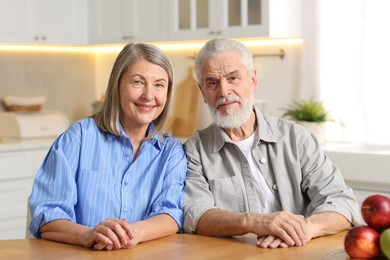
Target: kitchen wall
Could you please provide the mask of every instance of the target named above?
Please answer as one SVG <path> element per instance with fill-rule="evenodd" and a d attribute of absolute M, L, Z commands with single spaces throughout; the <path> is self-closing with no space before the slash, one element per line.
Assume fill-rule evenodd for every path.
<path fill-rule="evenodd" d="M 104 94 L 113 62 L 117 56 L 117 52 L 67 52 L 23 51 L 0 51 L 0 99 L 7 95 L 28 96 L 46 95 L 47 99 L 43 109 L 51 109 L 63 111 L 68 117 L 71 122 L 90 115 L 92 102 Z M 279 116 L 282 112 L 279 108 L 283 107 L 293 99 L 298 98 L 299 86 L 301 44 L 277 44 L 264 46 L 260 43 L 259 46 L 251 46 L 253 53 L 258 54 L 277 53 L 282 48 L 286 54 L 283 59 L 276 56 L 254 58 L 255 67 L 258 71 L 258 87 L 254 97 L 268 100 L 263 113 Z M 175 86 L 187 77 L 189 67 L 194 63 L 190 57 L 196 53 L 198 49 L 186 49 L 184 50 L 165 50 L 173 63 L 175 74 Z M 201 110 L 199 120 L 199 129 L 207 126 L 211 121 L 208 109 L 201 100 Z M 5 110 L 2 106 L 0 110 Z"/>
<path fill-rule="evenodd" d="M 49 110 L 58 110 L 64 112 L 68 117 L 71 122 L 86 116 L 91 112 L 91 105 L 95 98 L 95 81 L 94 74 L 95 54 L 90 52 L 65 52 L 29 51 L 0 51 L 0 99 L 7 95 L 22 96 L 38 96 L 42 95 L 47 97 L 46 102 L 42 109 Z M 5 110 L 2 105 L 0 110 Z"/>

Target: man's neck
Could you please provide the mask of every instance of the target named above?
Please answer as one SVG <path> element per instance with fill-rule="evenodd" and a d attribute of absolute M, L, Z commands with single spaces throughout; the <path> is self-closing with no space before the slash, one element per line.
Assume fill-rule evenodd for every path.
<path fill-rule="evenodd" d="M 257 127 L 256 120 L 255 112 L 253 110 L 249 118 L 241 127 L 233 129 L 229 129 L 223 128 L 224 131 L 230 138 L 234 142 L 243 140 L 247 138 L 253 134 Z"/>

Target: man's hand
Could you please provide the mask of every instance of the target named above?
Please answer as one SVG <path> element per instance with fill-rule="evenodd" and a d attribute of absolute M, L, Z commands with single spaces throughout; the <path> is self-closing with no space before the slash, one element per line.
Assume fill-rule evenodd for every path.
<path fill-rule="evenodd" d="M 308 233 L 308 228 L 304 216 L 295 214 L 288 212 L 284 211 L 280 211 L 269 214 L 263 214 L 255 215 L 255 220 L 254 225 L 253 232 L 258 235 L 258 240 L 257 245 L 263 247 L 276 247 L 299 246 L 305 245 L 308 240 L 309 242 Z"/>

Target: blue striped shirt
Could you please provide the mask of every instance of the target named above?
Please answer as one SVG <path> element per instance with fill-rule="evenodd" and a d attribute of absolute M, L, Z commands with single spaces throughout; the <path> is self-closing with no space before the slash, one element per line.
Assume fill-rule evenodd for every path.
<path fill-rule="evenodd" d="M 43 162 L 35 178 L 30 201 L 30 207 L 32 219 L 29 229 L 36 238 L 40 236 L 38 231 L 41 226 L 58 219 L 66 219 L 93 228 L 100 222 L 108 218 L 127 218 L 130 223 L 146 219 L 161 213 L 169 214 L 177 223 L 181 230 L 183 220 L 182 203 L 182 192 L 186 175 L 187 163 L 184 151 L 180 142 L 172 137 L 159 135 L 142 143 L 135 160 L 133 160 L 133 149 L 130 139 L 126 136 L 122 137 L 101 132 L 96 125 L 94 119 L 88 118 L 74 123 L 61 135 L 54 142 Z M 153 131 L 154 125 L 150 124 L 148 131 Z M 120 131 L 125 135 L 122 126 Z"/>

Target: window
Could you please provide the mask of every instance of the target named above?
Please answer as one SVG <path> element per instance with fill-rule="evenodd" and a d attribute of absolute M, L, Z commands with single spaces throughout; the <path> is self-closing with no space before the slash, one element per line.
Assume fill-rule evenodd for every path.
<path fill-rule="evenodd" d="M 315 70 L 308 70 L 302 73 L 313 73 L 315 79 L 310 82 L 315 82 L 316 96 L 323 101 L 327 109 L 331 111 L 333 117 L 340 120 L 345 124 L 345 128 L 333 123 L 327 124 L 326 133 L 327 141 L 358 142 L 368 144 L 390 144 L 390 123 L 389 119 L 390 107 L 390 35 L 388 27 L 390 23 L 390 0 L 317 0 L 311 9 L 316 15 L 311 14 L 305 22 L 312 22 L 316 25 L 310 27 L 311 33 L 308 42 L 314 44 L 315 54 L 309 59 L 302 59 L 315 67 Z M 304 34 L 304 45 L 306 39 Z M 311 10 L 307 9 L 306 14 Z"/>

